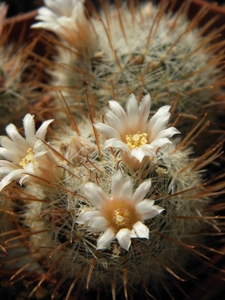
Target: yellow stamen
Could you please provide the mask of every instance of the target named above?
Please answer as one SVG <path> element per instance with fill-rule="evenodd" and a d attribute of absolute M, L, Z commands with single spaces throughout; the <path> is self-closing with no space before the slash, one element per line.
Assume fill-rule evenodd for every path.
<path fill-rule="evenodd" d="M 34 152 L 32 148 L 28 148 L 27 153 L 27 155 L 23 158 L 19 164 L 21 167 L 25 168 L 27 164 L 32 163 L 36 163 L 34 159 Z"/>
<path fill-rule="evenodd" d="M 102 215 L 103 215 L 105 219 L 107 219 L 110 225 L 116 232 L 123 228 L 127 228 L 131 230 L 133 226 L 136 222 L 141 221 L 141 216 L 136 212 L 135 205 L 134 205 L 128 201 L 119 198 L 109 202 L 106 206 L 102 208 Z"/>
<path fill-rule="evenodd" d="M 131 219 L 131 212 L 128 211 L 130 210 L 125 208 L 123 209 L 118 209 L 114 210 L 113 215 L 113 222 L 116 226 L 117 227 L 121 228 L 130 226 L 132 222 Z"/>
<path fill-rule="evenodd" d="M 126 142 L 128 146 L 131 150 L 135 148 L 139 148 L 141 146 L 145 144 L 147 144 L 147 133 L 140 133 L 139 131 L 135 134 L 127 134 L 126 137 Z"/>

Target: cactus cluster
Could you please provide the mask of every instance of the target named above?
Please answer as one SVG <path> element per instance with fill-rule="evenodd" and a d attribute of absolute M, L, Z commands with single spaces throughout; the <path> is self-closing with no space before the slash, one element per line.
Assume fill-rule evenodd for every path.
<path fill-rule="evenodd" d="M 90 100 L 94 108 L 98 110 L 107 105 L 108 99 L 117 99 L 124 102 L 132 92 L 140 97 L 150 92 L 153 103 L 153 109 L 157 109 L 163 105 L 172 103 L 178 97 L 175 117 L 181 113 L 187 117 L 178 127 L 186 133 L 191 127 L 190 118 L 199 117 L 210 110 L 207 106 L 213 104 L 214 99 L 220 94 L 223 83 L 219 66 L 223 59 L 223 44 L 211 44 L 216 38 L 221 29 L 213 31 L 208 37 L 202 37 L 207 28 L 198 29 L 196 25 L 204 15 L 206 11 L 201 11 L 190 23 L 182 12 L 175 15 L 165 12 L 168 7 L 168 3 L 157 8 L 150 3 L 140 7 L 129 7 L 125 4 L 121 7 L 115 5 L 102 11 L 96 17 L 95 13 L 87 19 L 82 1 L 69 1 L 67 7 L 59 13 L 55 6 L 47 3 L 45 10 L 41 9 L 37 19 L 41 21 L 33 25 L 34 28 L 43 28 L 55 32 L 59 41 L 56 45 L 58 52 L 51 70 L 53 91 L 58 87 L 66 98 L 72 112 L 79 116 L 81 108 L 86 111 L 85 89 L 88 89 Z M 216 121 L 214 106 L 211 110 L 211 120 Z M 183 8 L 185 12 L 185 4 Z"/>
<path fill-rule="evenodd" d="M 198 259 L 207 260 L 211 252 L 217 251 L 203 238 L 220 230 L 220 218 L 214 215 L 214 199 L 224 192 L 223 176 L 210 175 L 209 169 L 219 164 L 218 159 L 221 155 L 221 143 L 214 141 L 207 150 L 195 152 L 194 143 L 201 143 L 207 148 L 202 133 L 208 125 L 204 112 L 222 90 L 221 72 L 218 67 L 223 58 L 219 43 L 216 48 L 217 57 L 211 53 L 213 36 L 201 37 L 206 28 L 196 29 L 196 22 L 204 15 L 202 10 L 193 21 L 188 22 L 180 11 L 176 16 L 166 11 L 167 6 L 156 7 L 151 4 L 134 6 L 126 4 L 105 7 L 99 14 L 94 9 L 91 15 L 85 8 L 83 0 L 45 0 L 46 7 L 40 8 L 34 27 L 53 31 L 57 37 L 55 44 L 57 52 L 47 71 L 52 77 L 52 82 L 44 87 L 52 93 L 55 108 L 63 103 L 65 114 L 55 114 L 56 120 L 50 119 L 45 121 L 36 129 L 35 116 L 27 113 L 23 119 L 23 134 L 12 123 L 6 126 L 7 136 L 1 136 L 0 159 L 0 172 L 1 210 L 4 220 L 0 235 L 1 249 L 6 257 L 1 260 L 4 270 L 17 259 L 18 253 L 24 248 L 22 256 L 11 279 L 13 283 L 22 279 L 26 272 L 34 277 L 36 284 L 31 282 L 30 297 L 36 296 L 42 285 L 49 287 L 52 299 L 84 299 L 97 294 L 99 300 L 109 296 L 113 299 L 131 299 L 140 290 L 148 297 L 155 299 L 162 297 L 162 288 L 174 299 L 179 282 L 195 278 L 189 265 L 194 265 Z M 51 35 L 49 41 L 56 39 Z"/>

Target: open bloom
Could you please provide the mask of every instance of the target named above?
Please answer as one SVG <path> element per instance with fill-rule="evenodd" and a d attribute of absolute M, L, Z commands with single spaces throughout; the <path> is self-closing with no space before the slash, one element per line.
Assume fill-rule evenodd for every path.
<path fill-rule="evenodd" d="M 149 228 L 142 221 L 153 218 L 164 210 L 161 206 L 155 205 L 153 200 L 143 199 L 151 187 L 151 181 L 150 179 L 143 182 L 132 194 L 133 186 L 132 180 L 128 176 L 126 179 L 120 171 L 118 171 L 112 176 L 111 187 L 111 196 L 110 196 L 103 192 L 99 186 L 93 183 L 89 183 L 85 184 L 84 191 L 86 197 L 91 204 L 96 207 L 96 210 L 91 210 L 83 212 L 78 218 L 77 223 L 86 224 L 92 232 L 104 232 L 97 241 L 97 249 L 103 249 L 109 247 L 112 240 L 116 237 L 120 246 L 128 251 L 131 243 L 131 238 L 149 238 Z"/>
<path fill-rule="evenodd" d="M 46 7 L 42 7 L 38 9 L 38 14 L 36 19 L 41 21 L 32 25 L 32 28 L 41 28 L 52 31 L 58 35 L 61 39 L 66 41 L 75 48 L 83 55 L 83 51 L 91 51 L 96 43 L 96 35 L 90 23 L 85 15 L 84 0 L 44 0 Z"/>
<path fill-rule="evenodd" d="M 75 22 L 78 15 L 77 11 L 83 7 L 83 1 L 77 0 L 44 0 L 46 7 L 42 7 L 38 9 L 38 14 L 36 18 L 36 19 L 42 21 L 32 25 L 32 28 L 43 28 L 54 32 L 59 34 L 63 34 L 63 32 L 66 28 L 67 25 L 71 25 L 74 26 L 74 22 Z"/>
<path fill-rule="evenodd" d="M 39 169 L 48 167 L 46 163 L 50 161 L 49 159 L 45 159 L 42 157 L 49 151 L 44 145 L 41 140 L 44 140 L 49 124 L 54 120 L 49 120 L 44 122 L 35 134 L 35 129 L 34 116 L 28 114 L 23 118 L 24 128 L 26 138 L 22 138 L 14 124 L 10 124 L 6 127 L 6 131 L 9 137 L 5 136 L 1 136 L 0 158 L 1 156 L 6 160 L 0 160 L 0 177 L 3 177 L 0 183 L 0 191 L 6 186 L 16 179 L 20 179 L 18 183 L 23 184 L 24 179 L 29 177 L 26 173 L 30 173 L 38 175 L 37 172 Z M 45 160 L 45 164 L 40 165 L 40 159 Z"/>
<path fill-rule="evenodd" d="M 121 149 L 122 153 L 129 156 L 134 157 L 141 163 L 145 156 L 155 156 L 157 149 L 167 143 L 171 143 L 172 142 L 168 139 L 175 134 L 181 133 L 176 128 L 172 127 L 166 128 L 170 115 L 170 111 L 169 113 L 170 106 L 167 105 L 160 108 L 152 118 L 148 121 L 151 104 L 151 99 L 149 94 L 143 97 L 139 105 L 134 95 L 132 93 L 127 102 L 127 114 L 118 102 L 113 100 L 109 101 L 109 106 L 111 110 L 107 111 L 105 116 L 106 124 L 100 123 L 95 124 L 96 129 L 108 139 L 105 142 L 104 147 L 112 147 Z"/>

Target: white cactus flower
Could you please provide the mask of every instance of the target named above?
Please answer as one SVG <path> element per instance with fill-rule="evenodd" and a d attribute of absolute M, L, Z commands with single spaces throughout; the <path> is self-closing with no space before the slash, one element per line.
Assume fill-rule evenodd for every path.
<path fill-rule="evenodd" d="M 16 179 L 20 179 L 18 183 L 22 184 L 25 178 L 30 177 L 25 173 L 30 173 L 35 174 L 40 176 L 42 173 L 38 173 L 43 166 L 43 169 L 48 168 L 46 163 L 49 159 L 44 158 L 45 164 L 40 165 L 39 161 L 49 151 L 44 145 L 41 140 L 44 140 L 49 125 L 53 120 L 45 121 L 35 133 L 35 129 L 34 116 L 27 114 L 23 120 L 24 130 L 26 138 L 22 138 L 14 124 L 10 124 L 6 127 L 6 131 L 9 137 L 5 136 L 0 137 L 1 144 L 0 151 L 0 157 L 4 158 L 4 160 L 0 160 L 0 176 L 2 179 L 0 182 L 0 191 L 6 186 Z"/>
<path fill-rule="evenodd" d="M 89 21 L 86 17 L 85 13 L 84 0 L 44 0 L 46 7 L 42 7 L 38 9 L 38 14 L 36 17 L 36 19 L 41 21 L 31 26 L 33 28 L 42 28 L 53 32 L 59 36 L 62 40 L 67 42 L 75 48 L 80 54 L 85 55 L 90 55 L 95 47 L 97 43 L 96 34 L 93 29 Z"/>
<path fill-rule="evenodd" d="M 94 232 L 104 232 L 97 241 L 97 249 L 103 249 L 109 247 L 113 239 L 117 238 L 119 245 L 123 248 L 128 251 L 131 244 L 131 238 L 149 238 L 149 229 L 143 222 L 148 219 L 153 218 L 159 214 L 164 210 L 161 206 L 155 205 L 153 200 L 143 199 L 151 187 L 151 181 L 150 179 L 143 182 L 132 194 L 133 186 L 132 180 L 128 177 L 124 177 L 121 171 L 117 171 L 112 177 L 111 186 L 111 196 L 110 196 L 103 192 L 99 186 L 93 183 L 86 183 L 84 189 L 84 193 L 89 202 L 97 209 L 95 210 L 84 211 L 78 218 L 77 223 L 83 224 L 87 225 L 90 230 Z"/>
<path fill-rule="evenodd" d="M 77 0 L 44 0 L 44 3 L 46 7 L 42 7 L 38 9 L 38 14 L 35 18 L 41 21 L 37 23 L 32 25 L 32 28 L 41 28 L 46 29 L 52 31 L 56 33 L 63 34 L 63 30 L 65 30 L 67 25 L 71 25 L 74 26 L 74 22 L 77 20 L 79 10 L 81 10 L 83 6 L 83 1 Z"/>
<path fill-rule="evenodd" d="M 142 99 L 139 105 L 138 102 L 133 93 L 131 94 L 127 102 L 127 114 L 118 102 L 113 100 L 109 101 L 109 106 L 111 110 L 107 111 L 105 116 L 106 124 L 101 123 L 97 123 L 94 125 L 99 132 L 107 138 L 104 144 L 104 148 L 112 147 L 121 149 L 122 153 L 131 157 L 135 157 L 140 163 L 145 156 L 155 156 L 157 149 L 165 144 L 171 143 L 172 142 L 168 139 L 175 134 L 181 133 L 174 127 L 166 128 L 170 115 L 170 111 L 169 113 L 170 106 L 166 105 L 160 108 L 152 117 L 148 122 L 151 104 L 151 99 L 149 94 L 142 98 Z"/>

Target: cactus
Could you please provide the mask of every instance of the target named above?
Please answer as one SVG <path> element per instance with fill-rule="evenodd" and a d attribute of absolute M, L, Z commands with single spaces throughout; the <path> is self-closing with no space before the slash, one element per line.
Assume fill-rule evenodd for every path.
<path fill-rule="evenodd" d="M 1 182 L 1 189 L 5 192 L 15 179 L 25 187 L 15 190 L 22 204 L 19 209 L 19 213 L 15 218 L 23 234 L 22 240 L 30 245 L 35 261 L 39 260 L 39 266 L 35 269 L 48 268 L 47 273 L 41 279 L 40 283 L 47 277 L 63 277 L 53 291 L 53 296 L 63 284 L 67 285 L 69 277 L 74 280 L 66 293 L 68 298 L 74 285 L 81 291 L 85 289 L 96 290 L 103 295 L 110 289 L 114 300 L 123 288 L 126 298 L 138 288 L 148 286 L 149 293 L 155 296 L 160 295 L 159 284 L 167 285 L 175 279 L 184 280 L 188 274 L 184 270 L 190 262 L 194 261 L 196 255 L 204 255 L 201 251 L 202 238 L 199 232 L 207 234 L 210 226 L 215 226 L 215 221 L 209 224 L 208 219 L 214 217 L 204 211 L 210 206 L 210 194 L 217 191 L 221 187 L 211 185 L 205 186 L 203 168 L 218 157 L 220 148 L 209 150 L 199 158 L 192 158 L 188 139 L 181 141 L 170 137 L 179 133 L 174 127 L 165 127 L 170 117 L 167 105 L 163 107 L 148 121 L 150 105 L 150 98 L 147 94 L 142 100 L 139 105 L 135 97 L 131 96 L 127 102 L 127 114 L 117 102 L 110 102 L 111 114 L 107 111 L 107 118 L 114 122 L 119 114 L 124 116 L 123 130 L 134 137 L 137 129 L 148 128 L 155 132 L 155 138 L 151 140 L 146 130 L 146 143 L 134 146 L 125 150 L 125 146 L 112 138 L 115 144 L 109 145 L 110 139 L 107 135 L 96 136 L 96 130 L 102 133 L 106 128 L 110 133 L 110 125 L 84 120 L 75 131 L 68 128 L 59 130 L 49 144 L 42 140 L 52 120 L 46 121 L 34 135 L 40 138 L 33 144 L 33 118 L 29 115 L 25 116 L 24 125 L 26 140 L 22 138 L 11 124 L 6 128 L 12 143 L 6 137 L 2 138 L 1 155 L 6 159 L 0 162 L 5 174 Z M 12 155 L 9 147 L 13 142 L 19 150 Z M 31 263 L 21 268 L 24 272 Z M 31 291 L 36 293 L 39 284 Z M 119 132 L 120 123 L 114 128 Z M 10 244 L 10 237 L 5 244 Z M 28 141 L 30 146 L 24 147 Z"/>
<path fill-rule="evenodd" d="M 98 299 L 111 296 L 113 300 L 123 298 L 132 299 L 140 288 L 147 297 L 163 299 L 162 287 L 171 297 L 176 297 L 178 283 L 194 277 L 190 265 L 194 265 L 200 259 L 207 260 L 216 249 L 203 238 L 222 228 L 219 217 L 214 215 L 214 198 L 223 193 L 224 181 L 223 176 L 211 176 L 209 171 L 221 155 L 221 143 L 216 142 L 197 156 L 192 145 L 198 138 L 205 145 L 201 133 L 208 125 L 205 116 L 200 118 L 206 104 L 212 103 L 222 85 L 217 65 L 222 58 L 222 53 L 216 58 L 212 57 L 209 44 L 213 37 L 202 38 L 200 34 L 204 31 L 195 29 L 196 19 L 188 23 L 181 14 L 173 15 L 165 13 L 166 7 L 156 8 L 150 4 L 135 11 L 133 6 L 107 7 L 99 14 L 103 17 L 99 21 L 95 12 L 92 18 L 84 8 L 84 1 L 69 0 L 65 2 L 49 0 L 45 2 L 51 10 L 42 7 L 37 18 L 41 21 L 33 26 L 53 30 L 61 40 L 57 45 L 58 53 L 49 72 L 53 75 L 52 86 L 45 86 L 50 90 L 61 90 L 69 122 L 65 123 L 60 114 L 56 120 L 46 120 L 36 131 L 34 117 L 29 113 L 23 118 L 24 138 L 12 123 L 6 127 L 7 137 L 2 135 L 0 151 L 0 183 L 2 212 L 15 230 L 2 233 L 2 249 L 9 254 L 12 241 L 17 240 L 19 247 L 23 244 L 26 251 L 11 280 L 15 282 L 23 278 L 24 271 L 34 276 L 38 283 L 31 282 L 30 297 L 37 294 L 42 284 L 51 293 L 51 297 L 58 299 L 73 297 L 79 299 L 97 294 Z M 183 116 L 177 130 L 177 116 L 180 112 Z M 4 266 L 13 261 L 1 260 Z M 194 127 L 192 118 L 198 118 Z M 150 112 L 151 105 L 156 112 Z M 190 120 L 185 119 L 190 114 Z"/>
<path fill-rule="evenodd" d="M 139 95 L 150 93 L 153 100 L 153 109 L 158 109 L 161 105 L 170 104 L 176 98 L 178 98 L 176 109 L 177 116 L 181 113 L 188 117 L 200 117 L 208 110 L 206 105 L 212 104 L 221 91 L 223 84 L 220 73 L 219 65 L 223 58 L 222 43 L 213 43 L 216 38 L 219 29 L 206 37 L 201 37 L 208 26 L 198 29 L 197 25 L 206 12 L 202 11 L 189 23 L 182 10 L 175 15 L 165 12 L 168 5 L 157 8 L 150 3 L 145 6 L 134 8 L 131 3 L 130 10 L 126 4 L 118 5 L 103 9 L 97 16 L 93 12 L 93 17 L 86 18 L 83 1 L 68 1 L 67 7 L 59 13 L 56 7 L 50 2 L 46 2 L 46 9 L 40 9 L 37 19 L 41 21 L 33 25 L 34 28 L 43 28 L 54 32 L 57 36 L 61 43 L 57 42 L 56 46 L 58 53 L 55 57 L 55 62 L 52 66 L 52 89 L 58 89 L 62 91 L 73 113 L 79 116 L 81 107 L 85 111 L 85 89 L 88 88 L 90 101 L 97 110 L 103 108 L 109 99 L 126 99 L 132 93 Z M 187 118 L 177 127 L 186 133 L 192 126 Z M 215 111 L 213 107 L 211 119 L 215 121 Z M 182 9 L 185 11 L 185 4 Z"/>

